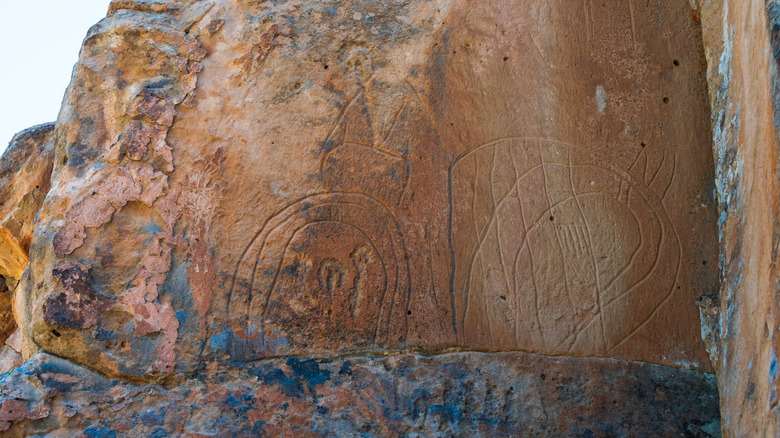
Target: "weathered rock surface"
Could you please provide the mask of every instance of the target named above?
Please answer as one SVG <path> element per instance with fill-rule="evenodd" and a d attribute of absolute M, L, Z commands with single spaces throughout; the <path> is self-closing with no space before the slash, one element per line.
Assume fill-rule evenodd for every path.
<path fill-rule="evenodd" d="M 714 0 L 700 2 L 704 46 L 708 62 L 708 78 L 711 107 L 719 210 L 720 262 L 722 285 L 711 324 L 705 331 L 715 343 L 710 349 L 715 353 L 723 416 L 723 428 L 727 436 L 778 436 L 780 432 L 780 411 L 778 407 L 778 363 L 777 352 L 780 347 L 780 305 L 777 294 L 780 289 L 780 274 L 778 252 L 780 248 L 780 188 L 778 158 L 780 151 L 780 77 L 780 3 L 775 1 L 753 0 L 738 2 Z"/>
<path fill-rule="evenodd" d="M 372 359 L 363 357 L 326 360 L 291 358 L 259 361 L 238 367 L 211 368 L 208 378 L 188 380 L 172 388 L 111 380 L 62 359 L 39 353 L 21 367 L 0 378 L 0 427 L 10 438 L 55 432 L 60 436 L 283 436 L 686 436 L 719 436 L 718 405 L 714 378 L 697 372 L 617 360 L 581 358 L 554 358 L 516 352 L 510 353 L 458 353 L 432 357 L 408 355 Z"/>
<path fill-rule="evenodd" d="M 594 5 L 587 22 L 568 8 L 506 0 L 476 12 L 467 2 L 353 3 L 334 4 L 302 2 L 264 3 L 172 2 L 160 11 L 144 3 L 118 2 L 86 38 L 54 137 L 57 155 L 52 189 L 42 210 L 31 261 L 29 298 L 22 316 L 36 345 L 112 376 L 144 378 L 194 372 L 200 362 L 228 356 L 240 362 L 285 355 L 419 349 L 521 350 L 630 359 L 709 370 L 700 339 L 694 297 L 710 291 L 715 278 L 715 227 L 706 98 L 696 35 L 687 4 L 665 3 L 615 10 Z M 675 34 L 674 41 L 656 37 L 658 33 Z"/>
<path fill-rule="evenodd" d="M 409 2 L 114 0 L 106 18 L 89 30 L 51 140 L 54 152 L 51 186 L 37 215 L 25 273 L 16 272 L 13 311 L 21 326 L 11 348 L 28 362 L 2 378 L 0 418 L 13 436 L 36 433 L 122 435 L 289 433 L 626 436 L 718 433 L 716 397 L 694 300 L 717 289 L 717 237 L 711 133 L 698 22 L 687 1 L 563 4 L 505 0 L 477 6 L 466 0 L 413 0 Z"/>
<path fill-rule="evenodd" d="M 16 134 L 10 142 L 0 161 L 0 255 L 0 273 L 4 278 L 7 289 L 13 290 L 21 277 L 22 272 L 28 263 L 28 255 L 35 216 L 40 209 L 44 198 L 49 189 L 54 156 L 53 148 L 50 139 L 55 124 L 49 123 L 36 126 Z"/>
<path fill-rule="evenodd" d="M 12 293 L 16 288 L 29 261 L 28 257 L 34 224 L 34 220 L 43 203 L 44 198 L 49 189 L 54 156 L 53 146 L 50 141 L 54 123 L 35 126 L 15 135 L 0 159 L 0 346 L 4 343 L 8 336 L 17 328 L 12 311 Z"/>

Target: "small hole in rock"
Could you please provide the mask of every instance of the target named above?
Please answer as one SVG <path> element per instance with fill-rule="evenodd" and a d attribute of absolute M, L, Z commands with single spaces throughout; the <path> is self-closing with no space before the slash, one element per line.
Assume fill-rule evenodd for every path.
<path fill-rule="evenodd" d="M 326 70 L 330 67 L 327 65 L 328 64 L 324 65 L 324 69 L 326 69 Z"/>
<path fill-rule="evenodd" d="M 504 63 L 505 62 L 506 62 L 510 60 L 510 57 L 506 56 L 503 58 Z"/>
<path fill-rule="evenodd" d="M 667 104 L 670 101 L 668 97 L 664 97 L 663 99 L 663 103 Z"/>
<path fill-rule="evenodd" d="M 412 312 L 410 309 L 408 312 L 407 310 L 407 315 L 411 315 L 412 313 Z"/>
<path fill-rule="evenodd" d="M 541 380 L 544 380 L 542 381 L 546 380 L 546 376 L 545 374 L 541 374 Z"/>
<path fill-rule="evenodd" d="M 507 297 L 502 295 L 500 297 L 501 300 L 506 301 L 507 299 Z"/>
<path fill-rule="evenodd" d="M 680 62 L 679 61 L 675 59 L 673 62 L 673 63 L 675 66 L 679 66 L 680 64 Z"/>
<path fill-rule="evenodd" d="M 703 266 L 708 266 L 708 262 L 705 260 L 702 262 Z"/>
<path fill-rule="evenodd" d="M 550 221 L 554 221 L 554 216 L 550 216 L 549 219 Z"/>
<path fill-rule="evenodd" d="M 59 337 L 62 335 L 56 330 L 52 330 L 51 332 L 55 337 Z"/>

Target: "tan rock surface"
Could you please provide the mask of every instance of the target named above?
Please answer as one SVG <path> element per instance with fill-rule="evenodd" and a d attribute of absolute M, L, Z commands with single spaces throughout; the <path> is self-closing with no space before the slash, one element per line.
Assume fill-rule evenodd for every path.
<path fill-rule="evenodd" d="M 54 151 L 51 185 L 35 222 L 28 269 L 18 275 L 12 310 L 21 327 L 13 343 L 28 362 L 0 379 L 0 427 L 12 434 L 88 432 L 96 436 L 198 433 L 287 434 L 323 427 L 324 433 L 632 436 L 651 433 L 711 436 L 718 430 L 710 363 L 701 340 L 696 298 L 718 289 L 712 144 L 698 20 L 688 1 L 543 3 L 526 0 L 501 0 L 476 6 L 465 0 L 414 0 L 407 2 L 114 0 L 107 17 L 88 31 L 51 140 Z M 136 420 L 170 399 L 162 419 Z"/>
<path fill-rule="evenodd" d="M 201 360 L 226 355 L 240 361 L 280 355 L 419 349 L 523 350 L 631 359 L 708 370 L 693 300 L 715 281 L 714 209 L 710 195 L 711 173 L 705 99 L 696 33 L 686 4 L 629 5 L 619 11 L 587 4 L 588 20 L 569 8 L 506 0 L 475 11 L 465 2 L 364 3 L 355 1 L 333 7 L 303 2 L 268 3 L 173 2 L 160 12 L 143 3 L 121 2 L 88 35 L 54 136 L 57 154 L 54 184 L 41 213 L 32 266 L 28 319 L 33 339 L 40 347 L 112 375 L 145 376 L 193 372 Z"/>
<path fill-rule="evenodd" d="M 21 276 L 22 272 L 29 262 L 28 255 L 32 232 L 34 228 L 33 222 L 49 189 L 53 160 L 53 149 L 50 139 L 54 124 L 50 123 L 36 126 L 16 134 L 0 160 L 0 275 L 4 277 L 8 289 L 14 290 Z"/>
<path fill-rule="evenodd" d="M 0 161 L 0 346 L 17 327 L 12 308 L 12 292 L 16 289 L 29 260 L 28 255 L 36 216 L 50 187 L 50 179 L 54 156 L 53 147 L 50 141 L 54 123 L 49 123 L 36 126 L 16 134 L 10 142 Z"/>
<path fill-rule="evenodd" d="M 780 288 L 779 250 L 780 246 L 780 188 L 778 158 L 780 151 L 780 75 L 778 71 L 780 56 L 780 5 L 775 1 L 747 1 L 741 2 L 701 1 L 703 38 L 708 64 L 708 78 L 711 104 L 719 214 L 722 284 L 717 305 L 717 321 L 704 331 L 716 334 L 711 350 L 715 353 L 725 436 L 778 436 L 780 432 L 780 411 L 778 407 L 779 375 L 777 351 L 780 347 L 780 306 L 777 293 Z"/>

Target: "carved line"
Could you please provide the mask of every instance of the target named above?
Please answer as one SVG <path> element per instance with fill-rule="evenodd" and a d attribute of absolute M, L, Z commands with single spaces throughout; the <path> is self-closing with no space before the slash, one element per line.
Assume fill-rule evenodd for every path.
<path fill-rule="evenodd" d="M 493 175 L 495 173 L 496 151 L 498 147 L 492 149 L 491 166 L 488 175 L 488 183 L 490 187 L 490 196 L 494 211 L 496 211 L 495 196 L 495 189 Z M 506 276 L 506 269 L 501 249 L 501 245 L 498 233 L 500 220 L 496 214 L 496 219 L 495 224 L 497 244 L 501 266 L 504 276 L 505 285 L 508 289 L 508 280 Z M 492 342 L 495 346 L 495 341 L 493 337 L 493 332 L 491 323 L 492 319 L 488 314 L 488 321 Z M 487 311 L 490 307 L 486 297 L 483 293 L 483 300 L 487 315 Z M 483 274 L 485 274 L 484 267 L 484 262 L 483 258 L 480 258 L 480 263 L 483 268 Z"/>
<path fill-rule="evenodd" d="M 583 211 L 576 192 L 574 186 L 572 174 L 573 168 L 571 158 L 571 149 L 568 149 L 568 160 L 569 164 L 568 168 L 569 184 L 575 202 L 584 223 L 588 241 L 587 243 L 591 250 L 591 258 L 596 284 L 597 297 L 599 304 L 599 311 L 601 322 L 601 332 L 605 347 L 608 345 L 605 332 L 604 313 L 601 309 L 603 309 L 603 299 L 599 275 L 598 266 L 595 259 L 595 255 L 593 249 L 593 241 L 588 222 L 586 217 Z"/>
<path fill-rule="evenodd" d="M 610 307 L 615 301 L 633 291 L 651 277 L 657 268 L 661 257 L 661 246 L 666 238 L 666 229 L 663 223 L 668 222 L 674 234 L 679 253 L 676 267 L 675 280 L 665 296 L 656 306 L 649 316 L 635 329 L 630 332 L 625 338 L 618 342 L 607 351 L 611 351 L 642 327 L 657 313 L 659 307 L 670 298 L 674 290 L 674 284 L 676 284 L 680 269 L 680 264 L 682 260 L 682 249 L 680 243 L 678 232 L 671 222 L 660 201 L 658 202 L 661 212 L 663 212 L 666 220 L 662 219 L 658 211 L 652 207 L 653 203 L 649 197 L 637 186 L 637 191 L 645 202 L 651 208 L 647 209 L 652 212 L 655 217 L 655 221 L 659 226 L 661 234 L 659 237 L 655 258 L 651 268 L 642 278 L 634 283 L 630 288 L 606 303 L 606 307 Z M 584 164 L 573 164 L 572 167 L 602 167 Z M 641 220 L 639 223 L 641 229 Z M 648 188 L 648 191 L 653 191 Z"/>
<path fill-rule="evenodd" d="M 499 256 L 503 275 L 506 288 L 508 293 L 509 285 L 509 281 L 506 263 L 504 259 L 504 252 L 501 246 L 500 229 L 500 221 L 498 217 L 496 217 L 496 228 L 495 232 L 498 245 Z M 498 212 L 495 202 L 495 188 L 493 178 L 491 173 L 491 198 L 494 211 Z M 492 173 L 495 173 L 496 150 L 499 148 L 494 148 L 493 153 L 493 168 Z M 515 326 L 515 334 L 517 331 L 518 322 L 516 318 L 513 322 Z M 507 195 L 513 190 L 511 188 L 507 194 Z M 517 338 L 515 338 L 515 344 L 517 344 Z M 511 140 L 510 143 L 510 148 L 511 146 Z"/>
<path fill-rule="evenodd" d="M 469 264 L 473 266 L 473 260 L 482 248 L 487 237 L 488 231 L 496 219 L 496 215 L 494 214 L 485 226 L 478 233 L 477 230 L 476 219 L 473 219 L 474 222 L 475 232 L 477 239 L 477 245 L 469 258 L 471 260 Z M 501 207 L 513 192 L 517 193 L 519 197 L 519 189 L 517 186 L 518 182 L 533 171 L 543 166 L 540 164 L 531 168 L 522 175 L 520 177 L 516 182 L 514 187 L 503 197 L 498 201 L 498 207 Z M 476 198 L 476 189 L 474 183 L 472 186 L 472 190 L 474 194 L 474 198 Z M 476 208 L 472 202 L 472 219 Z M 540 221 L 536 220 L 529 229 Z M 559 205 L 561 203 L 556 203 L 555 206 Z"/>
<path fill-rule="evenodd" d="M 635 48 L 636 44 L 636 39 L 635 20 L 633 7 L 632 0 L 627 0 L 629 13 L 630 17 L 631 32 L 632 40 L 632 48 L 636 49 Z"/>
<path fill-rule="evenodd" d="M 671 155 L 673 159 L 672 168 L 672 175 L 668 184 L 664 191 L 662 197 L 661 195 L 661 199 L 665 199 L 666 196 L 673 182 L 676 175 L 676 154 Z"/>
<path fill-rule="evenodd" d="M 658 166 L 653 175 L 649 181 L 646 181 L 646 185 L 649 186 L 654 182 L 656 178 L 659 174 L 662 169 L 664 164 L 666 160 L 666 152 L 664 149 L 661 162 Z"/>
<path fill-rule="evenodd" d="M 251 281 L 248 286 L 248 307 L 252 301 L 251 293 L 254 286 L 255 274 L 262 252 L 266 246 L 266 240 L 269 234 L 284 224 L 293 216 L 304 210 L 317 206 L 340 205 L 354 205 L 362 208 L 383 223 L 390 239 L 392 254 L 396 253 L 395 238 L 400 241 L 400 250 L 405 261 L 407 290 L 406 304 L 408 308 L 411 292 L 411 282 L 409 265 L 405 243 L 402 236 L 399 223 L 390 210 L 380 201 L 364 194 L 345 192 L 326 192 L 312 195 L 302 198 L 271 215 L 244 250 L 235 270 L 227 301 L 227 318 L 230 322 L 233 296 L 236 284 L 239 279 L 239 271 L 246 260 L 248 252 L 258 243 L 258 239 L 262 237 L 255 262 L 252 268 Z M 399 288 L 399 276 L 403 266 L 398 264 L 398 260 L 394 260 L 397 266 L 395 273 L 395 290 Z M 376 204 L 387 217 L 378 214 L 370 208 L 358 201 Z M 390 308 L 390 316 L 394 311 L 395 299 Z M 352 202 L 346 202 L 351 199 L 356 199 Z M 267 309 L 267 298 L 265 306 Z M 250 313 L 248 308 L 246 314 Z M 391 223 L 394 227 L 389 226 Z"/>
<path fill-rule="evenodd" d="M 586 35 L 589 42 L 593 38 L 593 32 L 592 28 L 593 24 L 591 7 L 590 0 L 583 0 L 583 7 L 585 14 L 584 14 L 586 18 L 585 22 L 586 30 Z"/>
<path fill-rule="evenodd" d="M 635 334 L 641 329 L 648 324 L 651 319 L 657 314 L 660 309 L 671 297 L 674 291 L 674 286 L 679 282 L 679 274 L 681 269 L 680 265 L 683 257 L 682 250 L 680 243 L 679 233 L 673 225 L 672 230 L 675 236 L 677 242 L 678 252 L 678 259 L 677 268 L 675 274 L 675 279 L 669 292 L 666 297 L 664 297 L 647 318 L 642 322 L 633 330 L 620 341 L 615 344 L 609 351 L 610 352 L 619 346 Z"/>
<path fill-rule="evenodd" d="M 672 286 L 669 290 L 666 295 L 645 320 L 641 323 L 624 338 L 611 347 L 607 347 L 609 352 L 610 351 L 622 344 L 626 340 L 647 324 L 650 319 L 655 315 L 663 304 L 668 301 L 672 294 L 674 289 L 674 285 L 678 280 L 680 269 L 680 265 L 682 258 L 682 249 L 680 245 L 679 234 L 669 218 L 663 204 L 659 201 L 657 206 L 659 211 L 652 207 L 654 204 L 644 191 L 645 189 L 653 193 L 658 197 L 658 194 L 653 191 L 650 187 L 645 187 L 636 182 L 631 174 L 622 169 L 618 165 L 614 168 L 601 166 L 592 164 L 568 164 L 572 167 L 593 167 L 600 168 L 618 175 L 623 180 L 629 183 L 629 187 L 635 187 L 655 218 L 661 230 L 661 234 L 659 237 L 659 243 L 657 248 L 656 258 L 648 274 L 636 283 L 627 291 L 621 294 L 618 298 L 624 295 L 634 289 L 646 279 L 657 268 L 661 245 L 665 238 L 664 232 L 665 232 L 664 222 L 668 221 L 675 236 L 675 242 L 678 248 L 678 257 L 675 276 L 675 280 Z M 545 142 L 569 147 L 577 150 L 581 150 L 596 157 L 601 157 L 597 153 L 568 144 L 548 139 L 513 137 L 500 138 L 479 146 L 456 157 L 450 165 L 449 174 L 450 179 L 449 184 L 450 205 L 453 205 L 453 195 L 452 183 L 454 168 L 459 161 L 468 156 L 488 147 L 496 146 L 501 142 L 505 140 L 510 140 L 510 143 L 517 140 L 526 141 L 535 140 L 538 144 L 540 155 L 540 160 L 542 160 L 541 149 L 541 142 Z M 454 248 L 452 242 L 452 232 L 450 232 L 450 245 L 451 255 L 453 259 L 453 266 L 451 272 L 451 290 L 453 307 L 455 307 L 454 292 L 455 270 L 456 272 L 455 263 Z M 610 288 L 618 278 L 622 277 L 626 270 L 633 265 L 633 261 L 638 251 L 638 248 L 632 256 L 631 260 L 627 266 L 608 284 Z M 466 289 L 468 290 L 470 279 L 473 274 L 473 265 L 469 270 L 469 274 L 466 279 L 467 283 Z M 676 172 L 672 171 L 672 177 L 661 199 L 665 197 L 666 193 L 671 185 Z M 550 204 L 549 193 L 547 189 L 547 177 L 545 172 L 545 192 L 548 198 L 548 207 Z M 478 253 L 483 243 L 480 243 L 473 255 L 474 257 Z M 641 151 L 630 168 L 634 167 L 642 153 Z M 452 230 L 453 219 L 450 211 L 450 230 Z M 663 213 L 666 221 L 662 220 L 658 213 Z M 642 236 L 640 236 L 640 248 L 644 241 Z M 630 207 L 629 209 L 636 220 L 636 215 Z M 615 301 L 616 298 L 607 303 L 607 307 Z M 549 163 L 545 161 L 543 161 L 542 168 L 544 171 L 544 165 Z M 603 319 L 603 307 L 599 313 Z M 463 323 L 465 327 L 465 312 L 464 310 Z M 609 164 L 611 160 L 602 158 Z M 676 164 L 676 156 L 673 154 L 673 159 Z M 476 193 L 476 188 L 471 189 Z M 602 320 L 602 328 L 605 327 Z M 569 154 L 571 153 L 571 149 L 569 149 Z M 468 298 L 469 291 L 466 295 Z M 673 165 L 673 169 L 677 167 Z M 641 222 L 637 221 L 641 226 Z M 489 223 L 486 227 L 489 227 Z M 540 331 L 542 331 L 540 325 Z M 533 170 L 532 168 L 529 172 Z M 565 271 L 565 263 L 564 268 Z M 568 292 L 568 284 L 567 289 Z"/>
<path fill-rule="evenodd" d="M 380 329 L 382 315 L 386 300 L 388 289 L 388 279 L 387 270 L 384 259 L 379 252 L 373 241 L 364 231 L 350 223 L 339 220 L 330 219 L 328 220 L 318 220 L 307 222 L 293 232 L 285 244 L 282 251 L 282 256 L 275 272 L 274 277 L 265 298 L 260 318 L 261 324 L 265 319 L 270 301 L 278 279 L 281 269 L 284 264 L 286 251 L 290 244 L 297 234 L 309 226 L 314 224 L 325 223 L 339 223 L 350 227 L 361 233 L 366 239 L 376 253 L 384 274 L 384 287 L 381 298 L 381 302 L 377 317 L 377 325 L 374 335 L 374 341 L 375 343 Z M 396 290 L 398 289 L 397 278 L 394 284 Z M 398 275 L 398 269 L 395 270 L 396 278 Z M 395 260 L 397 269 L 398 266 L 397 260 Z"/>
<path fill-rule="evenodd" d="M 428 244 L 428 258 L 429 270 L 431 281 L 431 285 L 433 292 L 434 302 L 438 311 L 439 308 L 438 295 L 436 289 L 436 282 L 434 279 L 433 263 L 432 256 L 433 252 L 432 251 L 431 240 L 428 235 L 428 225 L 425 226 L 424 234 Z"/>
<path fill-rule="evenodd" d="M 622 277 L 625 272 L 634 265 L 635 258 L 639 254 L 639 250 L 643 247 L 644 243 L 644 235 L 642 232 L 642 224 L 639 220 L 635 212 L 629 208 L 626 209 L 633 215 L 639 229 L 639 243 L 634 251 L 633 251 L 628 263 L 613 277 L 603 289 L 606 291 L 610 289 L 615 282 Z"/>
<path fill-rule="evenodd" d="M 378 257 L 381 261 L 387 282 L 387 273 L 384 261 L 373 242 L 362 230 L 347 222 L 332 220 L 324 220 L 307 222 L 301 227 L 295 230 L 285 244 L 283 251 L 287 248 L 292 240 L 299 231 L 305 227 L 313 223 L 326 222 L 339 222 L 345 225 L 351 226 L 363 234 L 377 253 Z M 275 272 L 274 277 L 266 295 L 263 305 L 261 316 L 261 322 L 265 320 L 266 315 L 271 295 L 275 287 L 282 266 L 284 261 L 284 252 Z M 381 322 L 381 316 L 383 312 L 388 286 L 385 286 L 385 291 L 382 298 L 377 325 L 377 333 Z M 398 261 L 394 260 L 396 265 L 395 274 L 396 278 L 394 284 L 394 289 L 398 291 Z M 358 205 L 362 207 L 360 204 L 350 204 L 344 203 L 340 205 Z M 282 225 L 281 224 L 268 232 L 270 233 Z M 323 206 L 333 205 L 337 203 L 323 204 Z M 258 257 L 258 261 L 262 253 L 262 249 Z M 393 248 L 393 243 L 391 238 L 391 248 Z M 390 314 L 392 316 L 392 305 Z M 393 300 L 393 307 L 395 300 Z"/>
<path fill-rule="evenodd" d="M 660 258 L 660 249 L 661 245 L 665 239 L 664 238 L 665 233 L 664 221 L 652 207 L 651 199 L 647 197 L 639 190 L 637 190 L 647 206 L 649 211 L 652 212 L 656 222 L 659 226 L 661 233 L 656 251 L 656 257 L 653 266 L 656 267 Z M 622 295 L 631 291 L 635 287 L 646 279 L 654 269 L 653 267 L 650 272 L 636 283 L 630 289 L 614 299 L 609 300 L 606 304 L 608 306 Z M 595 166 L 587 164 L 572 164 L 571 167 L 590 167 L 603 168 L 600 166 Z M 631 208 L 627 209 L 638 219 Z M 638 221 L 640 228 L 640 235 L 641 233 L 641 221 Z M 668 216 L 664 215 L 669 222 Z M 610 284 L 614 283 L 614 280 L 610 283 Z"/>
<path fill-rule="evenodd" d="M 565 284 L 567 300 L 570 307 L 573 307 L 571 296 L 571 290 L 569 286 L 568 271 L 566 267 L 563 251 L 559 240 L 556 237 L 556 241 L 561 259 L 564 272 L 564 284 Z M 541 167 L 544 178 L 544 190 L 548 203 L 548 211 L 552 211 L 552 201 L 550 196 L 548 179 L 544 164 Z M 543 158 L 541 147 L 541 142 L 537 141 L 537 145 L 541 161 Z"/>

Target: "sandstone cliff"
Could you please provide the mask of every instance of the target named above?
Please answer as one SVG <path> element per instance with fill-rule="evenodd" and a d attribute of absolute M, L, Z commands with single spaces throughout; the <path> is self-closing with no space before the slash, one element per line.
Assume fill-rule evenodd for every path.
<path fill-rule="evenodd" d="M 746 276 L 758 301 L 740 297 L 735 271 L 770 264 L 774 240 L 761 238 L 759 227 L 774 229 L 775 198 L 753 188 L 774 178 L 776 156 L 771 89 L 754 84 L 771 80 L 769 31 L 727 27 L 741 6 L 679 1 L 544 3 L 527 0 L 501 0 L 477 5 L 466 0 L 346 1 L 113 0 L 105 18 L 88 31 L 56 124 L 36 127 L 15 136 L 0 165 L 0 341 L 0 421 L 7 436 L 254 436 L 259 435 L 720 436 L 719 386 L 727 421 L 743 410 L 732 394 L 754 385 L 753 432 L 775 430 L 766 425 L 768 380 L 745 380 L 747 369 L 774 377 L 774 321 L 758 345 L 758 320 L 732 341 L 728 326 L 748 327 L 723 308 L 744 312 L 771 307 L 774 276 L 762 271 Z M 757 138 L 743 138 L 732 126 L 740 116 L 758 122 Z M 760 41 L 748 49 L 720 49 L 735 38 Z M 748 430 L 741 419 L 723 423 L 726 434 Z M 738 79 L 725 65 L 750 71 L 758 80 Z M 764 54 L 756 70 L 742 50 Z M 735 268 L 741 251 L 760 254 Z M 740 96 L 764 106 L 733 105 Z M 733 172 L 750 180 L 733 186 Z M 751 364 L 742 350 L 760 352 Z M 712 30 L 723 16 L 725 32 Z"/>

